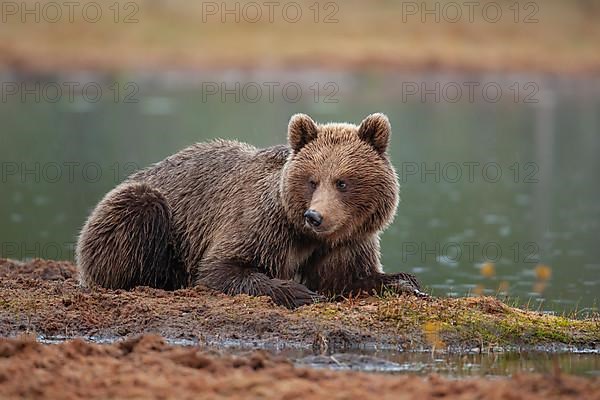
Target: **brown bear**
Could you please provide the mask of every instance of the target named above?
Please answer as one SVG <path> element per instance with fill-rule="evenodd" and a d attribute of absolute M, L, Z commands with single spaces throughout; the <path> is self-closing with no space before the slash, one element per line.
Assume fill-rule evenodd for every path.
<path fill-rule="evenodd" d="M 371 114 L 358 126 L 345 123 L 316 124 L 308 115 L 298 114 L 291 118 L 288 129 L 288 144 L 261 149 L 239 142 L 221 140 L 193 145 L 148 168 L 135 173 L 105 196 L 90 215 L 79 237 L 76 253 L 82 285 L 126 289 L 142 285 L 167 289 L 173 289 L 200 284 L 231 295 L 241 294 L 269 296 L 278 304 L 293 308 L 321 298 L 387 290 L 424 296 L 415 277 L 407 273 L 384 274 L 380 262 L 379 236 L 392 220 L 398 203 L 399 189 L 397 177 L 386 152 L 391 132 L 389 120 L 384 114 Z"/>

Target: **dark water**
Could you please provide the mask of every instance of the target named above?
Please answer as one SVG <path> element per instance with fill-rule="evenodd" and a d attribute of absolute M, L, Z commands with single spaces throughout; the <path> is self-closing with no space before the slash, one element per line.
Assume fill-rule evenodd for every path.
<path fill-rule="evenodd" d="M 75 238 L 88 213 L 101 196 L 134 170 L 157 161 L 191 143 L 217 137 L 236 138 L 262 147 L 284 142 L 289 115 L 303 111 L 319 121 L 359 121 L 370 112 L 381 111 L 389 115 L 394 130 L 390 152 L 402 185 L 402 199 L 395 222 L 383 236 L 383 261 L 388 271 L 414 271 L 434 295 L 492 294 L 532 308 L 585 315 L 596 309 L 600 283 L 600 79 L 556 78 L 552 76 L 364 73 L 358 74 L 302 70 L 298 72 L 263 71 L 259 72 L 228 71 L 224 72 L 98 75 L 82 73 L 42 76 L 1 73 L 0 142 L 0 252 L 3 257 L 72 259 Z"/>

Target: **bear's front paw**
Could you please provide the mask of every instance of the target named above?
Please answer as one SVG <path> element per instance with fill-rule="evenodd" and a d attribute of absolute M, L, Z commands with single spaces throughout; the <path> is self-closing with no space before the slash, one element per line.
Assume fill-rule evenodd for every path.
<path fill-rule="evenodd" d="M 305 305 L 312 304 L 316 302 L 320 302 L 325 301 L 325 298 L 317 293 L 310 290 L 305 286 L 293 281 L 280 281 L 278 285 L 278 290 L 274 291 L 272 298 L 277 304 L 285 306 L 292 309 Z"/>
<path fill-rule="evenodd" d="M 415 276 L 410 274 L 404 273 L 397 273 L 393 274 L 385 274 L 383 280 L 383 284 L 385 288 L 399 294 L 411 294 L 423 298 L 429 298 L 430 296 L 426 293 L 421 291 L 420 285 Z"/>

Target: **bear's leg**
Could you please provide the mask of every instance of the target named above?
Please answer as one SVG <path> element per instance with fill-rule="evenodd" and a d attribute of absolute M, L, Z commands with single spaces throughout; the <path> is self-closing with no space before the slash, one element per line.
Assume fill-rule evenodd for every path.
<path fill-rule="evenodd" d="M 270 278 L 253 267 L 236 261 L 228 260 L 204 260 L 195 280 L 195 284 L 201 284 L 229 295 L 246 294 L 253 296 L 270 296 L 275 303 L 289 308 L 293 308 L 312 303 L 318 300 L 323 300 L 323 297 L 310 290 L 305 286 L 294 281 L 275 279 Z"/>
<path fill-rule="evenodd" d="M 186 275 L 181 263 L 176 261 L 171 238 L 171 213 L 165 197 L 158 191 L 143 183 L 128 183 L 115 188 L 100 202 L 87 221 L 80 235 L 76 251 L 81 283 L 86 286 L 98 285 L 103 287 L 129 289 L 136 286 L 148 286 L 167 289 L 174 289 L 185 286 Z"/>

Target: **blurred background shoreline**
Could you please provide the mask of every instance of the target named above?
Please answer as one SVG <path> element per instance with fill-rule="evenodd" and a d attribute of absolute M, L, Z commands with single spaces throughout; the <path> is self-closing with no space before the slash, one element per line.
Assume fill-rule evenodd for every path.
<path fill-rule="evenodd" d="M 464 2 L 438 1 L 415 2 L 373 1 L 316 2 L 309 0 L 290 2 L 190 2 L 182 0 L 140 0 L 116 3 L 86 1 L 60 2 L 27 0 L 23 2 L 0 1 L 0 69 L 39 71 L 74 70 L 116 71 L 123 70 L 202 70 L 218 68 L 259 69 L 298 69 L 309 68 L 353 70 L 375 69 L 412 71 L 433 70 L 513 72 L 526 71 L 544 73 L 598 75 L 600 70 L 600 3 L 590 0 L 529 2 L 499 1 Z"/>

